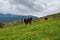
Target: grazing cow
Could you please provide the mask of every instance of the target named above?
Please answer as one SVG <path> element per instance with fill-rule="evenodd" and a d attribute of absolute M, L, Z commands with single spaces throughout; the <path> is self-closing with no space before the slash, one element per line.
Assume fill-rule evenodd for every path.
<path fill-rule="evenodd" d="M 29 19 L 24 19 L 24 23 L 27 24 L 29 23 L 30 25 L 32 21 L 32 18 L 27 18 Z"/>
<path fill-rule="evenodd" d="M 45 20 L 48 20 L 47 16 L 46 18 L 45 16 Z"/>

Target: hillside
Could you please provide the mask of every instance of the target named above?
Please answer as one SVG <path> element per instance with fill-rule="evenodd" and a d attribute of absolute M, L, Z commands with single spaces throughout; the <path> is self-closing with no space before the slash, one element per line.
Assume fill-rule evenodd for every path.
<path fill-rule="evenodd" d="M 0 27 L 0 40 L 60 40 L 60 14 L 54 14 L 56 15 L 51 15 L 47 16 L 48 18 L 48 20 L 43 19 L 46 17 L 37 18 L 39 19 L 34 19 L 31 25 L 24 25 L 26 24 L 19 25 L 12 27 L 14 26 L 6 28 L 2 28 L 2 30 Z M 54 16 L 56 17 L 51 17 Z"/>
<path fill-rule="evenodd" d="M 45 18 L 47 17 L 49 19 L 47 20 L 52 20 L 58 18 L 56 19 L 60 19 L 60 13 L 56 13 L 58 14 L 47 15 L 49 16 L 42 17 L 35 19 L 34 22 L 38 22 L 41 21 L 39 22 L 45 21 Z"/>

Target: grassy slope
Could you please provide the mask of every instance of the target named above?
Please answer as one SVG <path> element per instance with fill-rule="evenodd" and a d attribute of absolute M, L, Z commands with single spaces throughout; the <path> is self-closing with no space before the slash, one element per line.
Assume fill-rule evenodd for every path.
<path fill-rule="evenodd" d="M 40 21 L 36 20 L 39 22 L 37 22 L 32 23 L 32 25 L 20 25 L 13 27 L 0 29 L 0 40 L 60 40 L 60 16 L 59 16 L 55 18 L 51 18 L 50 20 L 45 21 L 41 21 L 42 19 Z"/>

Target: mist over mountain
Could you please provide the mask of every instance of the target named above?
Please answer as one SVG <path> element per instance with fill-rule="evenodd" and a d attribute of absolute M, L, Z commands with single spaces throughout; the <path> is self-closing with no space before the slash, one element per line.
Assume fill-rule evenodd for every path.
<path fill-rule="evenodd" d="M 18 15 L 8 14 L 4 14 L 0 13 L 0 22 L 5 22 L 6 23 L 15 21 L 22 20 L 25 18 L 30 18 L 30 17 L 34 18 L 38 18 L 36 16 L 28 15 L 29 16 L 22 15 Z"/>

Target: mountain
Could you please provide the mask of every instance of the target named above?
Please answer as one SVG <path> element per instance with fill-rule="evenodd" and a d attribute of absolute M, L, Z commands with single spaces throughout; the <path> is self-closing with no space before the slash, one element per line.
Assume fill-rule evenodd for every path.
<path fill-rule="evenodd" d="M 6 14 L 1 14 L 0 12 L 0 22 L 11 22 L 21 20 L 25 18 L 31 18 L 29 17 L 36 18 L 38 17 L 30 15 L 28 16 L 22 15 L 18 15 Z"/>

